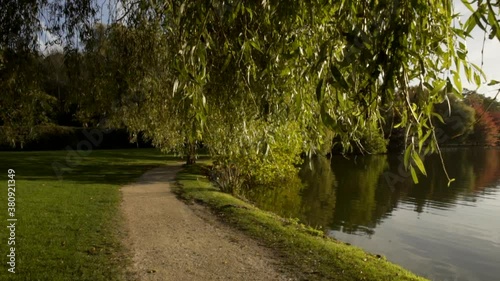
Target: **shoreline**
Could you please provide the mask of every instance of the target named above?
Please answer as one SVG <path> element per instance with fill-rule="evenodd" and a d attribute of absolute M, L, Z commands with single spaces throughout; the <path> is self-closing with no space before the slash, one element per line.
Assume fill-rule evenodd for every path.
<path fill-rule="evenodd" d="M 320 231 L 299 223 L 295 220 L 285 219 L 275 214 L 260 209 L 229 194 L 220 192 L 204 175 L 202 166 L 198 165 L 186 167 L 177 174 L 176 180 L 178 184 L 176 192 L 180 198 L 190 203 L 196 203 L 207 206 L 220 220 L 262 243 L 277 253 L 277 256 L 281 257 L 289 270 L 293 272 L 302 279 L 313 280 L 428 280 L 388 261 L 382 256 L 369 253 L 361 249 L 326 236 Z"/>

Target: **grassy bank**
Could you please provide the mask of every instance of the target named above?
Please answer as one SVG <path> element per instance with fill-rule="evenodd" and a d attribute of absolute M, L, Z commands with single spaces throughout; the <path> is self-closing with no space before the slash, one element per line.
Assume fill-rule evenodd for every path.
<path fill-rule="evenodd" d="M 179 193 L 184 199 L 208 205 L 218 215 L 225 221 L 255 238 L 276 251 L 278 255 L 282 256 L 288 266 L 303 280 L 387 280 L 426 280 L 398 266 L 387 261 L 382 257 L 378 257 L 367 253 L 360 249 L 323 236 L 321 232 L 311 229 L 293 221 L 283 219 L 271 213 L 260 210 L 249 204 L 227 194 L 220 192 L 207 181 L 203 174 L 203 166 L 198 165 L 186 169 L 178 175 Z"/>
<path fill-rule="evenodd" d="M 124 279 L 125 267 L 127 258 L 120 243 L 121 228 L 119 205 L 121 200 L 119 189 L 122 185 L 133 181 L 147 170 L 165 164 L 169 159 L 153 149 L 132 149 L 130 150 L 96 150 L 81 158 L 75 158 L 66 151 L 30 152 L 0 152 L 0 181 L 2 188 L 0 195 L 0 220 L 2 224 L 0 234 L 0 250 L 2 266 L 0 273 L 0 280 L 47 280 L 54 281 L 81 280 L 104 281 Z M 7 244 L 9 232 L 7 228 L 7 169 L 14 169 L 16 173 L 16 246 L 16 274 L 7 272 L 7 256 L 10 248 Z"/>

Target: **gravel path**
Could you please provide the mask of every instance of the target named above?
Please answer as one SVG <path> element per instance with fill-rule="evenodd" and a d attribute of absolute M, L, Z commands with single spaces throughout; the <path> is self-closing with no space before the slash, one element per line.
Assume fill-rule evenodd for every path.
<path fill-rule="evenodd" d="M 255 241 L 219 222 L 216 217 L 204 207 L 197 205 L 188 205 L 176 198 L 171 189 L 176 173 L 182 169 L 178 166 L 157 168 L 146 173 L 134 184 L 122 187 L 123 200 L 121 208 L 126 221 L 127 236 L 124 241 L 133 256 L 130 280 L 194 281 L 223 280 L 295 280 L 286 276 L 285 272 L 279 271 L 281 266 L 270 250 L 259 245 Z"/>

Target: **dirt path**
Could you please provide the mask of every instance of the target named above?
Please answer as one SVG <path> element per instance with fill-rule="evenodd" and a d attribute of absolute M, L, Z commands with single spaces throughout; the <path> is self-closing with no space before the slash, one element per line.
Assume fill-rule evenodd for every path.
<path fill-rule="evenodd" d="M 152 170 L 146 173 L 135 183 L 122 188 L 123 196 L 122 211 L 126 220 L 127 236 L 125 242 L 133 255 L 132 260 L 132 280 L 195 281 L 222 280 L 292 280 L 279 270 L 279 265 L 269 250 L 260 246 L 253 240 L 219 222 L 210 212 L 203 207 L 197 205 L 189 206 L 176 198 L 170 187 L 180 167 L 165 167 Z"/>

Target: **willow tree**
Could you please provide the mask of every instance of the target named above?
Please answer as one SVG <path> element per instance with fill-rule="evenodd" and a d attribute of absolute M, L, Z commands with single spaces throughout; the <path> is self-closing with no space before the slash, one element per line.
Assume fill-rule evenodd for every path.
<path fill-rule="evenodd" d="M 330 131 L 347 147 L 351 141 L 358 141 L 374 124 L 381 129 L 384 121 L 382 109 L 395 111 L 401 121 L 396 127 L 405 127 L 408 140 L 405 161 L 416 178 L 415 167 L 426 173 L 418 154 L 437 150 L 432 121 L 434 104 L 443 102 L 449 90 L 459 96 L 462 91 L 460 73 L 463 69 L 469 79 L 481 80 L 479 68 L 468 63 L 465 56 L 467 52 L 464 41 L 472 25 L 481 21 L 468 21 L 463 25 L 459 24 L 450 1 L 267 1 L 257 2 L 235 1 L 167 1 L 163 2 L 143 2 L 127 7 L 132 11 L 127 25 L 138 29 L 153 28 L 166 44 L 154 53 L 166 62 L 166 74 L 173 78 L 162 80 L 164 84 L 155 91 L 148 87 L 146 91 L 160 100 L 179 100 L 182 106 L 170 110 L 177 113 L 180 107 L 184 120 L 193 121 L 186 128 L 194 138 L 204 140 L 214 155 L 221 156 L 228 163 L 235 163 L 237 158 L 252 159 L 252 163 L 266 162 L 274 157 L 271 145 L 277 132 L 283 130 L 302 146 L 286 153 L 296 154 L 301 151 L 312 151 L 322 143 L 325 132 Z M 136 114 L 132 118 L 140 130 L 170 129 L 162 124 L 151 128 L 149 119 L 153 116 L 166 121 L 161 115 L 169 110 L 161 110 L 162 103 L 145 106 L 144 118 Z M 416 82 L 421 90 L 430 93 L 429 98 L 416 104 L 410 100 L 409 86 Z M 289 167 L 297 158 L 292 157 L 282 161 Z M 429 139 L 434 139 L 429 146 L 424 146 Z"/>
<path fill-rule="evenodd" d="M 466 5 L 475 12 L 464 24 L 460 23 L 450 0 L 347 1 L 272 1 L 202 1 L 140 1 L 118 1 L 120 15 L 112 18 L 106 29 L 111 43 L 101 55 L 94 49 L 87 48 L 87 55 L 110 60 L 94 59 L 92 65 L 111 63 L 114 70 L 101 66 L 97 67 L 105 76 L 95 77 L 101 86 L 85 93 L 87 98 L 102 100 L 102 108 L 82 107 L 82 112 L 107 111 L 107 119 L 126 125 L 132 133 L 142 132 L 158 146 L 166 150 L 182 151 L 202 140 L 227 173 L 242 173 L 243 177 L 265 181 L 269 178 L 285 176 L 299 160 L 298 153 L 307 152 L 312 153 L 333 135 L 346 146 L 357 142 L 371 130 L 383 130 L 385 111 L 394 111 L 401 121 L 394 127 L 404 127 L 408 139 L 405 162 L 416 178 L 416 169 L 426 173 L 418 154 L 438 150 L 432 122 L 434 104 L 444 102 L 447 92 L 462 93 L 460 71 L 466 72 L 466 78 L 481 84 L 482 74 L 479 68 L 467 62 L 465 39 L 476 25 L 489 33 L 493 37 L 500 38 L 498 24 L 498 4 L 491 1 L 476 1 Z M 414 84 L 429 95 L 428 99 L 415 104 L 410 98 L 409 87 Z M 86 46 L 91 46 L 92 36 L 83 39 Z M 82 32 L 84 36 L 93 32 Z"/>

